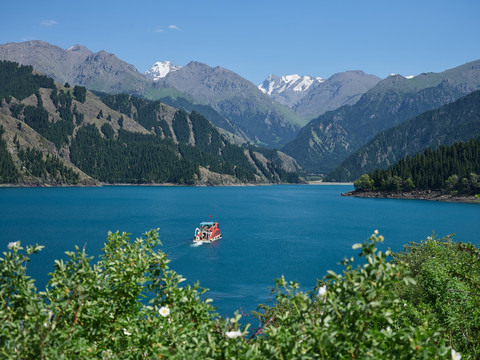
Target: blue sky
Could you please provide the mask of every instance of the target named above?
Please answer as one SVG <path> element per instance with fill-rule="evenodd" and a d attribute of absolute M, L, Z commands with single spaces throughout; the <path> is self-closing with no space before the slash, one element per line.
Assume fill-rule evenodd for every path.
<path fill-rule="evenodd" d="M 439 72 L 480 58 L 480 0 L 420 0 L 410 1 L 380 0 L 297 0 L 293 1 L 247 0 L 239 1 L 195 0 L 152 0 L 122 1 L 91 0 L 69 1 L 29 0 L 19 2 L 9 1 L 1 6 L 0 43 L 41 40 L 66 49 L 75 44 L 83 45 L 95 52 L 104 50 L 135 66 L 140 72 L 144 72 L 156 61 L 169 60 L 178 65 L 184 65 L 193 60 L 230 69 L 258 85 L 271 73 L 278 75 L 297 74 L 327 78 L 335 73 L 350 70 L 361 70 L 384 78 L 393 72 L 407 76 L 427 72 Z"/>

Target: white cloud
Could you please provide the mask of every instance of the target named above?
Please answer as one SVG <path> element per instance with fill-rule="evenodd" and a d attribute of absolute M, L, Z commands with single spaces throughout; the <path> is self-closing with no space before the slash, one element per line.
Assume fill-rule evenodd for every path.
<path fill-rule="evenodd" d="M 168 29 L 171 30 L 181 31 L 180 27 L 179 27 L 176 25 L 173 24 L 168 26 Z M 160 33 L 164 33 L 165 31 L 166 30 L 162 28 L 158 28 L 153 32 Z"/>
<path fill-rule="evenodd" d="M 46 26 L 52 26 L 58 24 L 58 22 L 54 20 L 43 20 L 41 23 L 41 25 Z"/>

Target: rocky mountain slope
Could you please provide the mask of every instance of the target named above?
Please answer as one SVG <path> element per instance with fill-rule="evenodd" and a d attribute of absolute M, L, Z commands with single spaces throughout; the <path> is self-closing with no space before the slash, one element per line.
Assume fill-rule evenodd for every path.
<path fill-rule="evenodd" d="M 149 88 L 149 82 L 144 75 L 137 71 L 135 67 L 119 59 L 115 55 L 102 51 L 95 53 L 80 45 L 75 45 L 67 49 L 63 49 L 57 46 L 41 41 L 28 41 L 20 43 L 9 43 L 0 45 L 0 59 L 16 62 L 23 65 L 31 65 L 36 70 L 52 78 L 59 83 L 84 86 L 91 90 L 114 93 L 123 92 L 135 94 L 142 94 Z"/>
<path fill-rule="evenodd" d="M 313 88 L 322 83 L 324 79 L 317 77 L 293 75 L 285 75 L 280 77 L 273 74 L 270 74 L 258 87 L 263 93 L 267 94 L 277 101 L 290 107 L 292 107 L 300 101 L 311 88 Z"/>
<path fill-rule="evenodd" d="M 179 70 L 169 73 L 154 84 L 155 88 L 172 87 L 190 96 L 199 104 L 208 105 L 226 118 L 239 129 L 238 135 L 252 142 L 269 147 L 277 147 L 281 146 L 294 138 L 304 123 L 287 107 L 273 100 L 267 95 L 262 93 L 254 84 L 231 71 L 220 67 L 214 68 L 200 62 L 191 62 Z"/>
<path fill-rule="evenodd" d="M 294 160 L 274 150 L 232 145 L 208 120 L 196 112 L 188 113 L 158 102 L 147 101 L 125 94 L 105 96 L 103 101 L 80 86 L 66 87 L 45 76 L 33 74 L 32 68 L 1 60 L 0 65 L 0 168 L 10 170 L 3 172 L 0 181 L 12 184 L 36 185 L 95 184 L 99 182 L 112 183 L 134 183 L 218 184 L 267 183 L 301 181 L 296 173 L 300 169 Z"/>
<path fill-rule="evenodd" d="M 258 86 L 260 90 L 279 102 L 288 106 L 301 118 L 309 121 L 319 116 L 328 111 L 334 110 L 344 105 L 352 105 L 358 101 L 362 94 L 363 94 L 377 84 L 381 79 L 373 75 L 368 75 L 361 71 L 347 71 L 335 74 L 325 80 L 321 78 L 316 78 L 308 76 L 291 75 L 279 77 L 275 75 L 270 75 L 263 83 Z"/>
<path fill-rule="evenodd" d="M 363 71 L 348 71 L 339 73 L 333 75 L 317 86 L 310 88 L 302 99 L 293 106 L 292 108 L 296 114 L 305 119 L 311 120 L 325 113 L 325 112 L 334 110 L 344 105 L 352 105 L 356 103 L 363 94 L 375 86 L 381 79 L 377 76 L 365 74 Z"/>
<path fill-rule="evenodd" d="M 412 156 L 428 148 L 434 149 L 441 145 L 450 145 L 456 142 L 464 142 L 480 136 L 480 91 L 476 91 L 454 102 L 424 113 L 401 124 L 383 131 L 378 134 L 371 140 L 348 158 L 336 169 L 326 177 L 326 181 L 353 181 L 365 173 L 369 173 L 377 169 L 384 169 L 408 155 Z"/>
<path fill-rule="evenodd" d="M 328 112 L 312 121 L 304 127 L 298 137 L 283 148 L 285 152 L 296 159 L 303 168 L 312 173 L 321 174 L 327 174 L 342 163 L 345 159 L 380 132 L 403 122 L 424 112 L 452 102 L 467 94 L 480 89 L 480 59 L 440 73 L 432 73 L 422 74 L 408 79 L 399 75 L 390 76 L 362 95 L 359 101 L 352 105 L 346 105 L 336 110 Z"/>

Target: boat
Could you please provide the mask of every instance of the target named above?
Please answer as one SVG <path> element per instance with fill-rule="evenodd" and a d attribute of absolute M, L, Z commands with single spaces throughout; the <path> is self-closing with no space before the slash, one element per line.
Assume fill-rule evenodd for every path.
<path fill-rule="evenodd" d="M 199 228 L 196 228 L 195 230 L 193 242 L 198 243 L 210 243 L 222 238 L 218 222 L 206 221 L 200 223 Z"/>

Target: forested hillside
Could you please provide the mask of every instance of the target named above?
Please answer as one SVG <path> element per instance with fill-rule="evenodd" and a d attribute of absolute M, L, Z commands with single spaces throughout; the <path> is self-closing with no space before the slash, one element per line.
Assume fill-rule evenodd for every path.
<path fill-rule="evenodd" d="M 432 189 L 437 190 L 441 189 L 456 193 L 473 195 L 480 194 L 480 137 L 466 142 L 461 142 L 448 146 L 443 145 L 434 150 L 428 149 L 423 152 L 412 157 L 408 156 L 385 170 L 378 170 L 361 176 L 355 183 L 356 190 L 365 191 L 373 190 L 386 191 L 409 191 L 415 189 Z"/>
<path fill-rule="evenodd" d="M 256 147 L 244 148 L 229 143 L 206 118 L 196 112 L 188 113 L 158 102 L 151 102 L 127 95 L 106 96 L 103 102 L 83 87 L 56 84 L 49 78 L 31 73 L 33 69 L 8 62 L 0 62 L 0 92 L 2 98 L 0 116 L 3 132 L 0 150 L 2 168 L 9 169 L 8 176 L 2 176 L 1 183 L 13 183 L 42 185 L 91 184 L 96 182 L 148 184 L 153 183 L 203 184 L 266 183 L 301 181 L 297 173 L 298 167 L 293 160 L 289 163 L 276 151 L 267 151 Z"/>
<path fill-rule="evenodd" d="M 428 148 L 434 149 L 441 145 L 450 145 L 455 142 L 468 141 L 473 138 L 480 136 L 480 91 L 476 91 L 452 103 L 435 110 L 428 111 L 397 126 L 381 132 L 365 145 L 349 157 L 336 169 L 325 178 L 326 181 L 353 181 L 361 175 L 378 169 L 386 168 L 408 155 L 412 156 Z"/>

